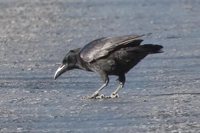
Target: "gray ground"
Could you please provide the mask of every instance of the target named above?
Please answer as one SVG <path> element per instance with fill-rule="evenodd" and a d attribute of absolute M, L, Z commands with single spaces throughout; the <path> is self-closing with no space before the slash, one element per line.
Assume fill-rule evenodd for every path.
<path fill-rule="evenodd" d="M 36 132 L 40 133 L 44 132 L 93 133 L 111 132 L 120 133 L 141 133 L 145 132 L 154 133 L 162 133 L 166 132 L 179 133 L 196 133 L 200 132 L 200 28 L 200 0 L 106 0 L 41 0 L 0 0 L 0 132 Z M 153 32 L 152 36 L 145 38 L 144 43 L 156 43 L 164 46 L 165 53 L 149 56 L 143 60 L 140 64 L 127 74 L 127 81 L 124 89 L 120 94 L 120 98 L 116 99 L 98 100 L 83 100 L 82 97 L 90 94 L 102 84 L 97 74 L 80 71 L 70 71 L 57 80 L 53 81 L 53 75 L 66 52 L 72 48 L 81 47 L 93 39 L 105 36 L 112 36 L 130 34 L 135 33 L 140 34 Z M 112 78 L 111 83 L 103 92 L 108 95 L 116 86 L 115 78 Z"/>

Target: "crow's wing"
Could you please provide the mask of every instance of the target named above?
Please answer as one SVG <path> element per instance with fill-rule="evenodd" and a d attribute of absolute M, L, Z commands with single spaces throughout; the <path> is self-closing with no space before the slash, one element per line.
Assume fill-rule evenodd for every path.
<path fill-rule="evenodd" d="M 125 35 L 127 36 L 111 37 L 106 37 L 98 39 L 95 40 L 91 42 L 84 47 L 82 49 L 80 52 L 80 56 L 83 60 L 87 62 L 91 62 L 98 59 L 108 55 L 111 52 L 118 48 L 122 47 L 126 47 L 126 45 L 132 46 L 132 47 L 140 45 L 140 44 L 143 40 L 139 38 L 145 35 Z"/>

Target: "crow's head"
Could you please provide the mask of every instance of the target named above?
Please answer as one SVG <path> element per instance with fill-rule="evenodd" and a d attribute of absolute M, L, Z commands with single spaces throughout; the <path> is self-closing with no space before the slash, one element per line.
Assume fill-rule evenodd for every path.
<path fill-rule="evenodd" d="M 70 50 L 66 55 L 63 60 L 61 65 L 56 71 L 54 77 L 54 79 L 56 79 L 65 72 L 69 70 L 71 70 L 75 68 L 76 68 L 77 58 L 77 56 L 80 50 L 80 48 L 72 50 Z"/>

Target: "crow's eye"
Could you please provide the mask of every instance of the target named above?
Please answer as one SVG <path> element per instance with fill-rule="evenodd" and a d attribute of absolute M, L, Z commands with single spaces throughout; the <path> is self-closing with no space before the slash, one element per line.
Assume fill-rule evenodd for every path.
<path fill-rule="evenodd" d="M 64 64 L 69 64 L 74 62 L 74 58 L 73 55 L 66 55 L 62 62 Z"/>

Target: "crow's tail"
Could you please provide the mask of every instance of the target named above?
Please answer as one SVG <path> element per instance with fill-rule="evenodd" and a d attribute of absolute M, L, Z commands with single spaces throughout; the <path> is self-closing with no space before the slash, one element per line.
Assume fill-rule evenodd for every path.
<path fill-rule="evenodd" d="M 140 49 L 141 47 L 142 49 L 150 54 L 158 53 L 162 53 L 163 51 L 162 50 L 163 46 L 159 45 L 151 44 L 143 44 L 145 45 L 140 45 Z"/>

